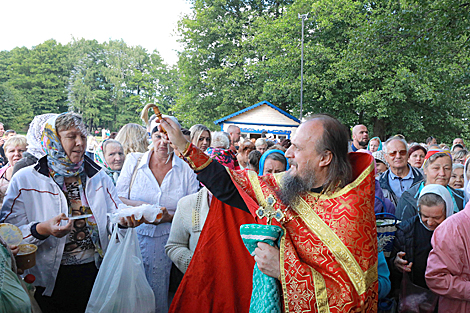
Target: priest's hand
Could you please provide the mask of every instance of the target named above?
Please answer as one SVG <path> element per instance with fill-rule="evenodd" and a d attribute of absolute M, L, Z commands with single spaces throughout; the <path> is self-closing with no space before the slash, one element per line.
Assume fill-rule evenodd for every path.
<path fill-rule="evenodd" d="M 255 256 L 254 258 L 257 263 L 259 269 L 265 274 L 271 277 L 276 278 L 280 278 L 280 252 L 277 247 L 273 247 L 268 244 L 259 241 L 258 246 L 255 250 Z"/>
<path fill-rule="evenodd" d="M 181 131 L 181 130 L 178 126 L 172 119 L 168 118 L 163 118 L 160 123 L 158 127 L 160 132 L 164 133 L 165 130 L 167 134 L 167 137 L 165 139 L 170 141 L 182 154 L 186 148 L 186 146 L 188 142 Z"/>
<path fill-rule="evenodd" d="M 404 272 L 411 272 L 412 262 L 408 264 L 408 261 L 404 259 L 405 253 L 406 252 L 398 252 L 396 257 L 394 261 L 394 264 L 399 271 Z"/>

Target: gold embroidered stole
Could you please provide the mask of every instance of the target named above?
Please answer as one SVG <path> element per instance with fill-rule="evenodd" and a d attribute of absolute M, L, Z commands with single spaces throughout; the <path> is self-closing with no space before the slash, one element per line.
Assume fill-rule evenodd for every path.
<path fill-rule="evenodd" d="M 281 277 L 286 312 L 345 312 L 358 307 L 362 299 L 370 309 L 377 306 L 377 248 L 375 218 L 373 211 L 374 191 L 373 162 L 354 182 L 332 195 L 321 195 L 317 206 L 312 207 L 316 195 L 312 193 L 301 199 L 298 205 L 292 210 L 287 211 L 287 217 L 298 216 L 285 225 L 279 225 L 284 228 L 285 234 L 281 241 Z M 268 195 L 276 196 L 275 191 L 283 174 L 270 175 L 259 178 L 255 172 L 248 171 L 247 175 L 258 204 L 265 207 Z M 360 238 L 353 242 L 348 238 L 351 236 Z M 283 206 L 278 198 L 276 206 Z M 347 229 L 348 234 L 343 233 L 343 229 Z"/>

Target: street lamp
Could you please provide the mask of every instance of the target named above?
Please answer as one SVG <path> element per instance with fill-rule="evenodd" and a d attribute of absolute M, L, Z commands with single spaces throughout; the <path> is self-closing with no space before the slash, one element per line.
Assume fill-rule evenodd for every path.
<path fill-rule="evenodd" d="M 304 52 L 304 22 L 308 17 L 308 13 L 306 14 L 302 14 L 298 13 L 298 18 L 302 20 L 302 24 L 301 51 L 301 81 L 300 100 L 300 118 L 298 119 L 302 120 L 303 110 L 303 72 Z"/>

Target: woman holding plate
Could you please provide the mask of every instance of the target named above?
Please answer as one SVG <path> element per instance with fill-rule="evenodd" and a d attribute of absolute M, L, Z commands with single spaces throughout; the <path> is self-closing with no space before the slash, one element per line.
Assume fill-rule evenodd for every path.
<path fill-rule="evenodd" d="M 80 115 L 73 113 L 65 113 L 52 117 L 46 122 L 42 135 L 41 142 L 46 155 L 40 159 L 36 165 L 22 169 L 13 176 L 1 210 L 1 220 L 19 227 L 23 235 L 23 243 L 37 244 L 36 266 L 27 271 L 36 277 L 35 285 L 36 289 L 35 297 L 43 312 L 84 312 L 97 274 L 99 265 L 108 245 L 108 222 L 107 213 L 114 213 L 120 202 L 111 179 L 101 168 L 85 155 L 87 131 Z M 130 217 L 119 222 L 124 226 L 134 227 L 141 224 Z"/>

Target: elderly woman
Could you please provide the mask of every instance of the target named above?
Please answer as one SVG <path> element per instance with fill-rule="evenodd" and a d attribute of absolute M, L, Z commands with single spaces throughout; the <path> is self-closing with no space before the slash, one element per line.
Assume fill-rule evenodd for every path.
<path fill-rule="evenodd" d="M 425 279 L 425 271 L 429 253 L 432 249 L 431 242 L 431 238 L 435 229 L 448 217 L 452 215 L 454 211 L 453 202 L 446 188 L 441 185 L 435 184 L 429 184 L 422 189 L 418 202 L 419 210 L 418 214 L 402 223 L 398 224 L 395 236 L 394 245 L 390 260 L 393 285 L 398 288 L 402 276 L 402 272 L 410 273 L 410 277 L 413 283 L 424 288 L 428 288 Z"/>
<path fill-rule="evenodd" d="M 409 148 L 408 153 L 409 154 L 408 163 L 412 166 L 419 169 L 422 167 L 427 151 L 425 148 L 418 144 L 415 144 Z"/>
<path fill-rule="evenodd" d="M 470 243 L 470 230 L 468 226 L 470 223 L 470 204 L 467 204 L 464 210 L 446 219 L 434 233 L 431 242 L 433 248 L 429 254 L 425 276 L 427 285 L 432 291 L 440 296 L 439 299 L 438 312 L 442 313 L 453 312 L 470 312 L 470 299 L 468 294 L 470 271 L 470 260 L 468 247 Z"/>
<path fill-rule="evenodd" d="M 449 186 L 455 189 L 463 189 L 464 187 L 464 165 L 458 163 L 454 163 L 452 167 L 452 172 L 451 177 L 449 181 Z"/>
<path fill-rule="evenodd" d="M 130 123 L 123 126 L 119 131 L 115 139 L 120 142 L 123 148 L 125 156 L 130 153 L 138 152 L 142 153 L 148 151 L 148 138 L 147 133 L 144 127 L 134 123 Z"/>
<path fill-rule="evenodd" d="M 84 312 L 98 271 L 97 267 L 108 246 L 108 222 L 107 213 L 114 213 L 120 201 L 110 179 L 97 165 L 84 155 L 86 146 L 86 130 L 80 115 L 73 113 L 66 113 L 51 117 L 46 123 L 42 137 L 43 150 L 47 153 L 34 167 L 30 166 L 18 172 L 12 179 L 5 198 L 1 212 L 3 221 L 17 226 L 21 229 L 24 238 L 23 242 L 37 245 L 36 266 L 28 271 L 36 277 L 36 290 L 35 297 L 43 312 Z M 140 224 L 131 218 L 119 222 L 125 226 L 136 226 Z M 92 214 L 86 218 L 76 218 L 78 216 Z"/>
<path fill-rule="evenodd" d="M 408 190 L 404 192 L 398 203 L 395 214 L 399 219 L 404 220 L 411 218 L 417 214 L 417 201 L 423 188 L 427 185 L 432 184 L 438 184 L 446 187 L 452 200 L 454 209 L 458 212 L 464 208 L 464 192 L 448 186 L 452 171 L 452 161 L 450 153 L 448 150 L 440 150 L 436 149 L 428 151 L 423 167 L 425 177 L 424 181 L 419 182 L 414 185 Z"/>
<path fill-rule="evenodd" d="M 467 205 L 470 200 L 470 186 L 469 182 L 470 176 L 470 158 L 466 160 L 464 170 L 464 192 L 465 196 L 464 199 Z"/>
<path fill-rule="evenodd" d="M 455 152 L 453 160 L 453 163 L 456 163 L 464 165 L 467 157 L 468 155 L 468 151 L 464 149 Z"/>
<path fill-rule="evenodd" d="M 165 251 L 169 257 L 182 273 L 186 272 L 195 250 L 202 230 L 206 219 L 209 212 L 209 208 L 212 200 L 212 195 L 204 186 L 199 192 L 183 197 L 178 201 L 177 208 L 167 243 L 165 247 Z"/>
<path fill-rule="evenodd" d="M 251 141 L 247 140 L 244 141 L 244 142 L 239 145 L 238 153 L 237 156 L 237 160 L 241 169 L 248 168 L 249 164 L 249 155 L 251 151 L 255 150 L 255 146 Z"/>
<path fill-rule="evenodd" d="M 221 131 L 212 133 L 212 146 L 207 149 L 206 153 L 213 159 L 227 167 L 234 170 L 238 170 L 239 168 L 238 162 L 236 157 L 234 153 L 229 149 L 230 145 L 230 138 L 228 134 Z"/>
<path fill-rule="evenodd" d="M 195 124 L 197 125 L 194 125 L 189 129 L 191 133 L 190 137 L 190 141 L 196 146 L 203 151 L 206 151 L 211 145 L 211 133 L 209 129 L 204 125 L 200 124 Z"/>
<path fill-rule="evenodd" d="M 165 247 L 167 243 L 171 227 L 171 223 L 179 200 L 184 196 L 198 192 L 198 182 L 194 173 L 186 163 L 174 155 L 173 150 L 167 141 L 162 138 L 162 134 L 158 130 L 158 124 L 154 120 L 151 136 L 153 145 L 153 149 L 143 154 L 133 153 L 128 155 L 125 162 L 116 186 L 120 199 L 126 204 L 133 206 L 146 203 L 158 205 L 163 208 L 164 215 L 161 221 L 154 225 L 143 225 L 137 228 L 138 236 L 147 279 L 155 294 L 156 312 L 168 312 L 168 295 L 172 260 L 165 254 Z"/>
<path fill-rule="evenodd" d="M 385 159 L 385 155 L 384 150 L 379 150 L 381 151 L 372 152 L 372 154 L 376 162 L 375 161 L 376 169 L 376 177 L 377 179 L 380 175 L 382 173 L 388 170 L 388 164 L 386 160 Z"/>
<path fill-rule="evenodd" d="M 283 172 L 289 170 L 289 165 L 283 151 L 274 149 L 272 150 L 267 150 L 261 157 L 259 164 L 259 176 L 262 176 L 266 174 L 273 174 Z"/>
<path fill-rule="evenodd" d="M 124 163 L 125 157 L 123 148 L 120 142 L 116 140 L 111 139 L 107 139 L 100 144 L 95 151 L 94 157 L 94 161 L 101 166 L 106 173 L 112 180 L 115 185 L 116 183 Z"/>
<path fill-rule="evenodd" d="M 42 134 L 44 126 L 48 119 L 58 114 L 45 114 L 41 115 L 35 116 L 30 125 L 26 136 L 28 144 L 27 149 L 25 153 L 23 153 L 23 158 L 14 165 L 13 171 L 13 175 L 18 171 L 23 168 L 34 164 L 41 158 L 45 155 L 45 153 L 42 148 L 41 141 Z"/>
<path fill-rule="evenodd" d="M 27 140 L 25 136 L 20 135 L 16 135 L 11 137 L 5 142 L 4 147 L 6 157 L 8 162 L 5 166 L 0 169 L 0 185 L 7 183 L 11 180 L 12 176 L 13 168 L 16 163 L 22 159 L 23 154 L 26 150 L 27 144 Z"/>
<path fill-rule="evenodd" d="M 257 140 L 256 138 L 255 144 L 256 150 L 264 154 L 268 148 L 268 143 L 266 139 L 264 138 L 258 138 Z"/>
<path fill-rule="evenodd" d="M 15 165 L 18 161 L 22 159 L 23 154 L 26 150 L 27 142 L 26 137 L 19 135 L 11 137 L 5 142 L 4 147 L 5 152 L 8 162 L 5 166 L 0 169 L 0 205 L 1 205 L 7 189 L 10 182 L 12 178 L 13 173 L 13 169 Z"/>
<path fill-rule="evenodd" d="M 373 153 L 377 151 L 381 151 L 382 149 L 382 143 L 379 137 L 374 137 L 369 141 L 368 145 L 367 150 L 371 151 Z"/>

